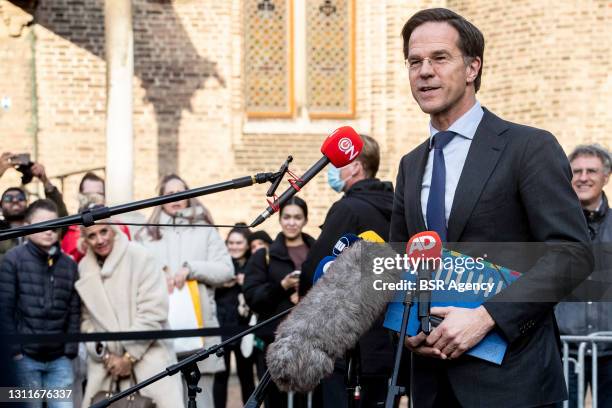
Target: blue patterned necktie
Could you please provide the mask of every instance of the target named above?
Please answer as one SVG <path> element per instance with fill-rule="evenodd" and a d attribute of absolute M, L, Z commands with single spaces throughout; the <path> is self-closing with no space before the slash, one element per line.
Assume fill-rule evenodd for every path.
<path fill-rule="evenodd" d="M 437 232 L 443 242 L 447 242 L 447 229 L 445 211 L 446 170 L 443 149 L 453 138 L 457 133 L 449 131 L 443 131 L 433 135 L 433 143 L 434 155 L 433 168 L 427 205 L 426 217 L 428 230 Z"/>

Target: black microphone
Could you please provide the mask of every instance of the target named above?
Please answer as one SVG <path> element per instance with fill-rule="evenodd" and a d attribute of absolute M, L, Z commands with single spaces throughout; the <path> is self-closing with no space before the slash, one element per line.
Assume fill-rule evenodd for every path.
<path fill-rule="evenodd" d="M 363 142 L 361 138 L 354 129 L 348 126 L 344 126 L 337 129 L 325 140 L 321 148 L 323 156 L 280 196 L 276 202 L 271 205 L 254 220 L 250 226 L 252 228 L 258 226 L 278 210 L 280 206 L 286 202 L 292 197 L 330 162 L 336 167 L 343 167 L 352 162 L 360 153 L 363 147 Z"/>

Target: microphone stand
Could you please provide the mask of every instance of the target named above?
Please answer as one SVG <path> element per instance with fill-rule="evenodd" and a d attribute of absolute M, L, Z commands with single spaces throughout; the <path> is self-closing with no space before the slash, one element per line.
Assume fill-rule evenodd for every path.
<path fill-rule="evenodd" d="M 403 311 L 401 327 L 399 335 L 399 341 L 395 353 L 394 367 L 388 390 L 385 404 L 385 408 L 393 408 L 398 405 L 400 397 L 406 393 L 405 387 L 399 386 L 398 381 L 399 371 L 401 363 L 409 317 L 412 305 L 413 305 L 413 292 L 407 289 L 403 302 L 404 307 Z M 412 406 L 412 399 L 410 403 Z"/>
<path fill-rule="evenodd" d="M 346 380 L 347 388 L 346 386 L 347 396 L 348 408 L 361 408 L 361 388 L 360 384 L 361 380 L 361 366 L 360 347 L 358 342 L 355 347 L 347 352 Z"/>
<path fill-rule="evenodd" d="M 262 327 L 288 314 L 294 308 L 290 308 L 226 340 L 207 349 L 203 349 L 193 354 L 181 361 L 168 367 L 163 371 L 135 385 L 108 398 L 90 406 L 90 408 L 101 408 L 110 406 L 113 403 L 139 390 L 164 378 L 175 374 L 180 371 L 184 374 L 188 390 L 188 408 L 196 408 L 196 397 L 197 393 L 203 391 L 197 385 L 200 378 L 200 372 L 197 363 L 204 360 L 213 354 L 221 357 L 224 353 L 224 347 L 236 341 Z M 267 381 L 269 384 L 270 376 L 267 372 L 268 377 Z"/>
<path fill-rule="evenodd" d="M 267 394 L 268 388 L 271 381 L 271 376 L 267 368 L 255 389 L 244 406 L 244 408 L 259 408 L 263 402 Z"/>
<path fill-rule="evenodd" d="M 110 207 L 105 206 L 91 209 L 78 214 L 58 218 L 51 220 L 29 225 L 14 228 L 0 232 L 0 241 L 19 237 L 51 229 L 61 228 L 73 225 L 80 225 L 89 226 L 94 225 L 96 221 L 108 218 L 116 215 L 139 210 L 168 203 L 229 190 L 242 188 L 250 186 L 254 184 L 262 184 L 267 182 L 278 183 L 284 174 L 282 171 L 277 172 L 259 173 L 253 176 L 246 176 L 219 183 L 162 196 L 137 201 Z M 291 161 L 289 157 L 281 169 Z"/>

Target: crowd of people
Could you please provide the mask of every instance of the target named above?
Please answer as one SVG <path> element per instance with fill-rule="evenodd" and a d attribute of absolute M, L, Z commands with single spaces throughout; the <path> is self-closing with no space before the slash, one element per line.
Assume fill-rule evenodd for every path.
<path fill-rule="evenodd" d="M 19 240 L 3 241 L 0 268 L 0 320 L 6 333 L 34 334 L 85 333 L 245 326 L 271 317 L 292 307 L 309 291 L 317 262 L 329 253 L 341 234 L 371 230 L 388 237 L 393 199 L 393 184 L 376 179 L 380 158 L 377 141 L 364 135 L 364 148 L 357 161 L 339 170 L 330 165 L 328 179 L 330 187 L 344 196 L 329 209 L 317 240 L 302 231 L 308 220 L 308 203 L 296 196 L 282 205 L 279 214 L 280 232 L 274 240 L 264 230 L 252 232 L 244 223 L 237 223 L 223 239 L 215 225 L 209 210 L 197 199 L 178 201 L 155 208 L 146 224 L 134 234 L 117 219 L 88 227 L 78 226 L 36 233 Z M 80 346 L 86 351 L 79 356 L 79 345 L 74 343 L 12 345 L 11 352 L 20 384 L 31 387 L 74 388 L 85 407 L 101 392 L 124 389 L 155 374 L 196 351 L 230 338 L 226 335 L 161 341 L 90 342 Z M 213 356 L 199 363 L 201 392 L 198 396 L 199 407 L 226 407 L 231 356 L 234 355 L 243 403 L 248 399 L 265 370 L 265 349 L 273 340 L 276 323 L 256 334 L 254 341 L 245 348 L 245 342 L 232 344 L 222 357 Z M 609 152 L 599 145 L 579 146 L 569 157 L 574 173 L 573 186 L 582 203 L 593 241 L 610 242 L 608 200 L 603 190 L 612 168 Z M 392 366 L 393 345 L 380 320 L 360 341 L 362 406 L 374 406 L 384 399 Z M 54 219 L 67 213 L 61 193 L 44 176 L 44 167 L 37 163 L 47 198 L 35 200 L 27 206 L 27 191 L 22 187 L 11 187 L 2 194 L 2 229 Z M 612 329 L 609 304 L 569 302 L 557 306 L 557 317 L 563 334 L 584 334 Z M 345 359 L 339 359 L 333 375 L 323 381 L 313 398 L 322 406 L 346 406 Z M 162 407 L 179 406 L 186 392 L 177 375 L 140 391 Z M 104 205 L 104 180 L 96 174 L 86 173 L 79 186 L 79 212 Z M 158 195 L 182 192 L 189 188 L 181 177 L 169 174 L 161 180 Z M 600 353 L 600 385 L 611 385 L 610 354 L 606 346 Z M 271 384 L 266 401 L 269 407 L 286 407 L 288 397 Z M 572 398 L 576 399 L 576 376 L 569 381 Z M 294 404 L 305 407 L 304 396 L 295 396 Z M 191 314 L 194 319 L 190 327 L 183 316 Z M 602 251 L 599 262 L 604 266 L 607 260 Z M 600 392 L 600 400 L 607 401 L 607 392 Z M 180 302 L 185 295 L 191 302 Z M 70 406 L 65 401 L 56 406 Z"/>
<path fill-rule="evenodd" d="M 303 232 L 309 218 L 308 203 L 296 196 L 281 205 L 278 220 L 281 232 L 273 239 L 264 231 L 251 231 L 240 222 L 224 236 L 214 225 L 213 215 L 199 199 L 181 200 L 155 208 L 144 227 L 135 230 L 121 224 L 121 216 L 92 225 L 45 231 L 0 243 L 0 325 L 4 334 L 92 333 L 243 326 L 275 316 L 299 303 L 312 287 L 316 267 L 343 234 L 372 231 L 397 243 L 428 227 L 450 242 L 556 241 L 607 243 L 612 240 L 612 217 L 604 190 L 612 168 L 610 153 L 598 144 L 579 146 L 566 158 L 550 133 L 505 122 L 480 106 L 475 96 L 480 86 L 484 39 L 478 28 L 446 8 L 418 12 L 403 28 L 404 54 L 414 96 L 422 110 L 431 115 L 430 138 L 401 160 L 396 186 L 376 178 L 380 163 L 379 143 L 363 134 L 364 148 L 355 161 L 340 169 L 329 165 L 328 186 L 343 196 L 330 207 L 317 238 Z M 553 313 L 545 303 L 487 303 L 475 309 L 439 308 L 445 329 L 407 338 L 406 347 L 412 352 L 416 406 L 485 406 L 493 400 L 504 406 L 553 406 L 565 397 L 557 352 L 558 334 L 582 335 L 612 329 L 610 302 L 561 302 Z M 228 335 L 157 340 L 12 345 L 9 349 L 20 385 L 33 388 L 75 388 L 74 402 L 48 402 L 49 407 L 87 406 L 108 393 L 125 389 L 198 351 L 228 339 Z M 358 398 L 362 407 L 380 406 L 384 402 L 393 365 L 394 340 L 378 320 L 348 355 L 336 360 L 334 372 L 313 392 L 313 407 L 349 407 L 348 398 Z M 266 369 L 265 351 L 274 339 L 276 322 L 198 364 L 200 374 L 198 406 L 222 408 L 226 406 L 231 355 L 235 360 L 244 403 Z M 50 182 L 41 163 L 30 163 L 30 173 L 43 184 L 45 197 L 29 203 L 25 187 L 11 187 L 2 193 L 2 230 L 68 215 L 61 192 Z M 459 357 L 495 326 L 508 340 L 507 364 L 499 367 Z M 186 386 L 177 375 L 140 390 L 140 396 L 152 399 L 160 408 L 186 405 Z M 104 179 L 88 172 L 79 184 L 79 212 L 105 205 Z M 612 406 L 612 348 L 604 346 L 598 356 L 599 406 Z M 609 282 L 610 251 L 595 251 L 595 269 L 589 280 Z M 188 190 L 187 182 L 173 173 L 160 180 L 159 196 Z M 347 392 L 346 366 L 356 359 L 361 363 L 359 386 L 352 397 Z M 286 407 L 287 395 L 271 384 L 265 401 L 268 408 Z M 546 388 L 525 388 L 523 393 L 512 392 L 517 376 Z M 0 156 L 0 175 L 17 166 L 12 153 Z M 569 376 L 570 406 L 578 399 L 575 375 Z M 294 406 L 307 406 L 306 395 L 294 395 Z M 500 138 L 485 146 L 484 130 Z M 570 282 L 557 282 L 564 290 L 571 291 Z M 529 290 L 517 283 L 510 290 Z M 471 207 L 458 208 L 469 200 Z"/>

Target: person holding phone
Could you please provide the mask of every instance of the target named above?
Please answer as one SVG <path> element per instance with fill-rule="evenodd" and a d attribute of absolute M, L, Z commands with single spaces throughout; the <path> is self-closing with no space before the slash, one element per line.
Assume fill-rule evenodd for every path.
<path fill-rule="evenodd" d="M 246 301 L 250 308 L 257 313 L 261 322 L 294 306 L 298 301 L 299 278 L 302 264 L 315 241 L 310 235 L 303 233 L 303 229 L 308 219 L 308 208 L 306 202 L 298 197 L 293 197 L 280 207 L 279 220 L 281 231 L 271 245 L 268 251 L 260 249 L 253 254 L 247 264 L 243 289 Z M 279 391 L 271 382 L 265 406 L 278 407 L 285 407 L 287 403 L 287 395 Z M 265 342 L 265 349 L 273 340 L 273 334 L 280 321 L 268 325 L 255 334 Z M 260 378 L 265 370 L 264 364 L 257 364 Z M 295 403 L 300 404 L 299 397 Z M 259 353 L 262 357 L 266 353 Z"/>

